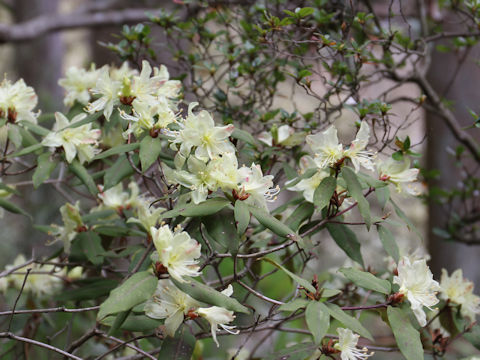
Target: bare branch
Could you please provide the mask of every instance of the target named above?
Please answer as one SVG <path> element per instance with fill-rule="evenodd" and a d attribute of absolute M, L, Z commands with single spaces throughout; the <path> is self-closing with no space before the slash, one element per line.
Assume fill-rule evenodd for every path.
<path fill-rule="evenodd" d="M 77 360 L 81 360 L 83 359 L 72 354 L 50 345 L 31 339 L 19 336 L 16 335 L 10 332 L 3 332 L 1 333 L 0 334 L 0 338 L 7 338 L 35 345 L 41 347 L 45 348 L 63 355 L 71 359 Z"/>
<path fill-rule="evenodd" d="M 81 308 L 75 309 L 69 309 L 64 307 L 46 308 L 42 309 L 22 310 L 16 310 L 0 312 L 0 316 L 14 315 L 19 314 L 26 314 L 49 313 L 56 312 L 75 313 L 99 310 L 100 306 L 94 306 L 92 307 Z"/>
<path fill-rule="evenodd" d="M 17 42 L 21 42 L 31 40 L 52 32 L 88 27 L 89 28 L 102 27 L 141 22 L 150 19 L 146 12 L 152 12 L 152 9 L 127 9 L 123 10 L 91 13 L 60 15 L 53 18 L 50 16 L 42 16 L 20 23 L 12 25 L 0 25 L 0 43 Z"/>

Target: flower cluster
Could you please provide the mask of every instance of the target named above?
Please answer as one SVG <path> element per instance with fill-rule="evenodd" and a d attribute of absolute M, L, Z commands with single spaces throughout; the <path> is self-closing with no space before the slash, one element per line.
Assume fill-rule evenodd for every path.
<path fill-rule="evenodd" d="M 243 166 L 239 168 L 234 146 L 228 139 L 234 129 L 233 125 L 229 125 L 220 127 L 216 126 L 210 114 L 205 111 L 200 111 L 197 115 L 193 112 L 196 102 L 189 105 L 188 115 L 185 120 L 179 122 L 180 130 L 176 131 L 171 131 L 167 134 L 172 138 L 171 147 L 178 151 L 175 157 L 176 170 L 164 166 L 165 175 L 171 184 L 179 184 L 191 190 L 191 200 L 197 204 L 205 200 L 209 194 L 220 189 L 225 192 L 232 192 L 236 199 L 245 200 L 250 198 L 249 202 L 260 207 L 266 207 L 266 201 L 273 201 L 280 190 L 278 186 L 274 187 L 272 175 L 264 175 L 260 166 L 252 162 L 251 167 Z"/>
<path fill-rule="evenodd" d="M 10 122 L 13 123 L 23 120 L 36 124 L 40 112 L 34 113 L 33 111 L 37 105 L 38 98 L 33 88 L 26 85 L 23 79 L 20 79 L 13 84 L 8 79 L 4 79 L 0 85 L 0 117 L 5 118 Z"/>
<path fill-rule="evenodd" d="M 400 161 L 389 158 L 383 161 L 377 158 L 376 153 L 367 149 L 370 137 L 370 129 L 367 121 L 362 121 L 356 136 L 349 146 L 345 147 L 339 142 L 336 128 L 332 125 L 326 130 L 313 135 L 306 136 L 306 142 L 312 151 L 312 155 L 305 155 L 300 160 L 300 175 L 304 175 L 307 171 L 314 169 L 310 177 L 302 177 L 300 181 L 292 181 L 287 183 L 288 190 L 302 192 L 306 201 L 313 202 L 313 193 L 323 179 L 331 175 L 332 171 L 339 170 L 348 161 L 352 164 L 356 172 L 363 168 L 369 171 L 377 170 L 379 179 L 395 185 L 398 192 L 405 192 L 414 195 L 419 194 L 410 184 L 416 180 L 419 170 L 410 168 L 410 161 L 407 157 Z M 336 191 L 341 193 L 342 189 L 340 185 Z M 265 137 L 263 133 L 261 140 L 265 142 Z"/>
<path fill-rule="evenodd" d="M 474 294 L 473 295 L 474 283 L 464 278 L 463 277 L 462 269 L 456 269 L 449 277 L 446 269 L 442 269 L 442 274 L 440 284 L 441 291 L 440 298 L 454 303 L 460 305 L 460 312 L 463 317 L 468 317 L 472 322 L 475 321 L 476 315 L 480 314 L 480 297 Z"/>
<path fill-rule="evenodd" d="M 235 317 L 233 312 L 218 306 L 205 307 L 201 307 L 201 304 L 180 290 L 168 279 L 159 280 L 157 288 L 152 299 L 148 300 L 144 308 L 146 315 L 152 318 L 159 319 L 165 319 L 165 333 L 170 336 L 174 336 L 175 332 L 185 319 L 194 319 L 198 317 L 202 317 L 210 323 L 212 336 L 218 347 L 219 345 L 216 335 L 219 326 L 228 332 L 234 334 L 238 333 L 233 326 L 227 324 L 233 321 Z M 227 296 L 231 296 L 234 292 L 230 284 L 222 293 Z"/>

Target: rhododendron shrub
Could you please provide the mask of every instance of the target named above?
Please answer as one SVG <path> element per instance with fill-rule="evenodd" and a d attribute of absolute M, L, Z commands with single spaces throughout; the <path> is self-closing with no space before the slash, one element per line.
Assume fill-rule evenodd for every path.
<path fill-rule="evenodd" d="M 125 61 L 119 66 L 110 65 L 68 69 L 59 83 L 65 91 L 65 109 L 40 116 L 35 91 L 22 80 L 6 78 L 0 86 L 1 126 L 3 153 L 0 206 L 5 210 L 30 219 L 37 230 L 45 232 L 51 256 L 28 258 L 20 254 L 0 275 L 0 291 L 11 308 L 0 315 L 9 316 L 6 332 L 0 332 L 5 353 L 19 341 L 40 348 L 38 358 L 67 357 L 71 358 L 172 359 L 232 358 L 305 359 L 329 358 L 346 360 L 365 359 L 384 353 L 399 352 L 409 360 L 423 359 L 425 353 L 441 357 L 451 343 L 463 337 L 477 347 L 480 331 L 475 322 L 480 306 L 473 283 L 464 278 L 461 269 L 435 280 L 427 264 L 429 257 L 411 249 L 406 253 L 402 239 L 394 237 L 393 226 L 405 226 L 410 236 L 418 236 L 412 222 L 395 201 L 419 196 L 421 189 L 419 170 L 408 137 L 392 139 L 377 136 L 386 127 L 377 119 L 388 115 L 389 104 L 378 103 L 371 113 L 362 111 L 364 103 L 354 101 L 354 121 L 330 121 L 320 106 L 310 115 L 277 110 L 262 113 L 264 104 L 237 119 L 218 104 L 223 84 L 212 84 L 215 100 L 208 105 L 204 96 L 195 100 L 194 84 L 171 77 L 167 68 L 145 55 L 143 62 Z M 17 174 L 29 174 L 29 190 L 51 186 L 66 200 L 58 210 L 58 223 L 38 224 L 15 200 L 26 193 L 14 183 Z M 267 25 L 288 26 L 319 13 L 319 9 L 303 8 L 285 12 L 282 19 L 265 14 Z M 320 242 L 330 241 L 342 253 L 343 265 L 328 269 L 318 263 Z M 358 227 L 382 247 L 377 263 L 364 259 L 366 248 L 356 234 Z M 292 76 L 308 93 L 308 71 Z M 268 31 L 264 22 L 255 30 L 241 23 L 249 31 L 258 31 L 268 43 Z M 267 338 L 276 343 L 275 349 L 258 349 Z M 242 86 L 233 85 L 231 78 L 229 86 L 237 87 L 237 100 L 242 98 Z M 322 122 L 311 121 L 313 116 L 327 119 Z M 167 21 L 168 15 L 151 21 Z M 36 327 L 36 331 L 22 331 L 28 327 Z"/>

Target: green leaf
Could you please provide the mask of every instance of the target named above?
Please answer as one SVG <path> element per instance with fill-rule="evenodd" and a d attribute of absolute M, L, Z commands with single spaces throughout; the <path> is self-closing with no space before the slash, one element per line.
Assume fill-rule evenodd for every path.
<path fill-rule="evenodd" d="M 398 151 L 392 154 L 392 158 L 397 161 L 402 161 L 403 159 L 403 153 L 402 151 Z"/>
<path fill-rule="evenodd" d="M 148 271 L 142 271 L 134 274 L 118 287 L 116 289 L 112 290 L 108 298 L 100 305 L 100 309 L 97 316 L 97 319 L 102 319 L 108 315 L 114 314 L 128 310 L 141 303 L 149 299 L 153 294 L 156 288 L 158 280 Z"/>
<path fill-rule="evenodd" d="M 249 224 L 250 220 L 250 214 L 248 205 L 243 202 L 244 201 L 237 200 L 235 203 L 234 209 L 234 213 L 237 231 L 238 235 L 243 235 L 245 232 Z"/>
<path fill-rule="evenodd" d="M 201 203 L 197 204 L 192 203 L 180 205 L 173 209 L 162 214 L 163 218 L 172 218 L 176 217 L 180 215 L 186 217 L 191 217 L 206 216 L 217 213 L 231 202 L 227 199 L 218 197 L 209 199 Z"/>
<path fill-rule="evenodd" d="M 141 140 L 140 145 L 140 151 L 139 155 L 141 164 L 141 167 L 143 172 L 147 171 L 150 167 L 157 159 L 162 151 L 162 142 L 157 138 L 153 138 L 148 135 Z"/>
<path fill-rule="evenodd" d="M 171 276 L 172 282 L 181 290 L 193 298 L 201 302 L 208 304 L 225 308 L 232 311 L 248 314 L 250 313 L 249 309 L 243 305 L 238 302 L 235 298 L 229 297 L 204 284 L 203 284 L 192 279 L 185 278 L 186 282 L 180 282 Z"/>
<path fill-rule="evenodd" d="M 330 316 L 328 308 L 323 303 L 315 301 L 311 301 L 306 308 L 305 317 L 307 324 L 308 328 L 312 334 L 314 338 L 315 344 L 320 344 L 322 339 L 326 334 L 330 326 Z"/>
<path fill-rule="evenodd" d="M 282 213 L 287 209 L 295 205 L 297 205 L 303 203 L 305 200 L 303 196 L 304 195 L 300 195 L 296 197 L 295 197 L 281 205 L 271 211 L 271 215 L 278 215 Z"/>
<path fill-rule="evenodd" d="M 8 139 L 14 144 L 16 148 L 19 148 L 22 144 L 22 140 L 23 140 L 22 136 L 20 132 L 20 127 L 14 124 L 10 124 L 10 126 L 8 126 Z"/>
<path fill-rule="evenodd" d="M 363 194 L 361 185 L 354 171 L 347 167 L 344 167 L 342 170 L 343 179 L 345 180 L 348 190 L 351 196 L 357 201 L 360 214 L 361 214 L 366 224 L 367 229 L 369 230 L 371 225 L 371 221 L 370 206 Z"/>
<path fill-rule="evenodd" d="M 278 310 L 280 311 L 284 311 L 293 312 L 301 308 L 305 308 L 310 302 L 305 299 L 297 298 L 292 301 L 284 304 L 280 306 Z"/>
<path fill-rule="evenodd" d="M 337 244 L 350 258 L 358 263 L 364 268 L 364 264 L 360 249 L 360 244 L 356 237 L 355 233 L 348 227 L 345 224 L 327 223 L 326 226 L 327 229 L 333 239 Z"/>
<path fill-rule="evenodd" d="M 109 149 L 95 156 L 91 161 L 103 159 L 114 155 L 122 154 L 128 152 L 133 151 L 140 147 L 140 143 L 132 143 L 130 144 L 126 144 L 117 146 Z"/>
<path fill-rule="evenodd" d="M 305 17 L 314 13 L 314 8 L 309 7 L 305 7 L 295 12 L 297 13 L 299 17 Z"/>
<path fill-rule="evenodd" d="M 286 237 L 298 241 L 299 237 L 291 228 L 284 224 L 266 211 L 262 209 L 252 206 L 248 206 L 251 213 L 259 222 L 261 224 L 272 231 L 276 234 L 282 237 Z"/>
<path fill-rule="evenodd" d="M 383 210 L 390 197 L 390 191 L 388 187 L 385 187 L 381 188 L 377 188 L 375 192 L 377 197 L 377 199 L 382 210 Z"/>
<path fill-rule="evenodd" d="M 11 158 L 14 157 L 18 157 L 26 155 L 36 151 L 44 147 L 43 146 L 41 143 L 39 143 L 27 147 L 21 150 L 8 155 L 7 157 Z"/>
<path fill-rule="evenodd" d="M 105 209 L 107 210 L 94 211 L 88 214 L 82 216 L 82 222 L 92 224 L 97 223 L 97 220 L 110 217 L 115 214 L 116 214 L 116 211 L 112 209 Z"/>
<path fill-rule="evenodd" d="M 333 317 L 343 324 L 345 327 L 350 329 L 356 333 L 368 339 L 373 341 L 373 338 L 369 331 L 360 323 L 360 321 L 344 312 L 341 308 L 334 304 L 330 303 L 326 303 L 326 307 L 327 307 L 330 314 Z"/>
<path fill-rule="evenodd" d="M 144 332 L 151 331 L 157 328 L 165 322 L 163 320 L 153 319 L 148 317 L 144 315 L 133 315 L 131 313 L 119 327 L 121 329 L 127 331 L 140 332 Z M 117 317 L 113 316 L 109 316 L 105 318 L 101 321 L 101 324 L 111 327 L 114 323 L 119 315 Z"/>
<path fill-rule="evenodd" d="M 79 161 L 75 159 L 70 165 L 69 168 L 72 173 L 76 175 L 87 188 L 91 194 L 96 195 L 98 192 L 97 186 L 91 176 L 86 169 Z"/>
<path fill-rule="evenodd" d="M 310 342 L 302 342 L 304 343 L 297 344 L 283 349 L 279 351 L 269 355 L 268 355 L 262 359 L 266 360 L 301 360 L 308 359 L 315 351 L 319 346 Z"/>
<path fill-rule="evenodd" d="M 377 231 L 379 235 L 379 237 L 385 250 L 389 256 L 390 256 L 398 263 L 400 257 L 399 253 L 399 249 L 393 235 L 390 230 L 382 225 L 378 224 L 377 227 Z"/>
<path fill-rule="evenodd" d="M 480 325 L 477 324 L 473 326 L 469 332 L 467 332 L 462 336 L 469 342 L 478 349 L 480 350 Z"/>
<path fill-rule="evenodd" d="M 256 141 L 250 133 L 246 131 L 237 128 L 236 127 L 230 136 L 234 138 L 240 140 L 253 146 L 256 146 Z"/>
<path fill-rule="evenodd" d="M 341 293 L 342 291 L 337 289 L 333 289 L 323 288 L 321 290 L 321 297 L 324 298 L 329 298 L 337 295 Z"/>
<path fill-rule="evenodd" d="M 10 187 L 7 185 L 1 182 L 0 183 L 0 190 L 3 190 L 11 194 L 21 195 L 21 193 L 17 190 L 14 188 Z"/>
<path fill-rule="evenodd" d="M 61 301 L 71 301 L 69 300 L 77 301 L 97 299 L 108 294 L 112 290 L 118 286 L 118 282 L 114 280 L 101 278 L 92 278 L 86 279 L 78 280 L 73 283 L 80 287 L 70 290 L 65 290 L 56 296 L 56 300 Z"/>
<path fill-rule="evenodd" d="M 202 221 L 205 226 L 210 237 L 218 243 L 225 247 L 231 254 L 236 254 L 238 251 L 239 236 L 235 227 L 235 223 L 234 216 L 232 210 L 224 209 L 219 212 L 203 218 Z"/>
<path fill-rule="evenodd" d="M 423 241 L 423 237 L 419 230 L 417 229 L 413 223 L 391 198 L 390 200 L 391 204 L 393 205 L 396 213 L 405 223 L 409 229 L 414 231 L 417 235 L 419 239 Z"/>
<path fill-rule="evenodd" d="M 31 219 L 32 219 L 31 215 L 29 214 L 24 210 L 11 202 L 5 199 L 0 197 L 0 207 L 1 207 L 8 211 L 12 213 L 19 214 L 23 215 Z"/>
<path fill-rule="evenodd" d="M 285 223 L 288 227 L 297 232 L 301 224 L 312 216 L 314 212 L 314 208 L 313 204 L 308 202 L 303 202 L 305 203 L 300 204 L 288 218 Z"/>
<path fill-rule="evenodd" d="M 90 123 L 93 122 L 99 118 L 103 113 L 101 112 L 98 112 L 88 115 L 83 119 L 81 121 L 77 121 L 61 129 L 62 130 L 70 128 L 76 128 Z"/>
<path fill-rule="evenodd" d="M 161 360 L 167 359 L 170 360 L 190 360 L 194 351 L 196 339 L 190 332 L 187 326 L 184 325 L 176 332 L 175 337 L 167 337 L 163 340 L 160 352 L 157 359 Z"/>
<path fill-rule="evenodd" d="M 57 161 L 51 161 L 49 153 L 45 153 L 40 155 L 37 159 L 37 166 L 33 175 L 32 179 L 34 188 L 38 188 L 44 181 L 49 179 L 51 174 L 57 165 Z"/>
<path fill-rule="evenodd" d="M 131 309 L 129 309 L 129 310 L 118 313 L 115 317 L 115 319 L 111 325 L 111 327 L 108 332 L 108 335 L 113 335 L 121 326 L 129 315 L 131 311 Z"/>
<path fill-rule="evenodd" d="M 398 347 L 407 360 L 424 360 L 424 352 L 419 332 L 413 327 L 409 320 L 409 318 L 400 308 L 396 308 L 389 306 L 387 309 L 387 316 L 395 338 Z"/>
<path fill-rule="evenodd" d="M 47 129 L 39 125 L 34 124 L 31 122 L 26 120 L 22 120 L 18 122 L 18 123 L 30 131 L 34 133 L 43 137 L 44 137 L 50 133 L 50 130 Z"/>
<path fill-rule="evenodd" d="M 332 177 L 328 177 L 323 179 L 319 185 L 315 190 L 313 198 L 314 203 L 317 207 L 320 212 L 324 208 L 330 204 L 330 200 L 336 188 L 336 178 Z"/>
<path fill-rule="evenodd" d="M 316 292 L 315 288 L 312 286 L 310 282 L 302 278 L 291 272 L 283 266 L 279 264 L 270 258 L 265 257 L 260 259 L 268 262 L 283 271 L 296 282 L 307 290 L 312 293 Z"/>
<path fill-rule="evenodd" d="M 304 179 L 308 179 L 312 177 L 313 175 L 317 173 L 318 169 L 314 168 L 306 170 L 302 175 L 299 176 L 294 180 L 289 181 L 287 187 L 292 187 L 299 183 L 300 181 Z"/>
<path fill-rule="evenodd" d="M 377 278 L 372 274 L 368 272 L 361 271 L 353 268 L 342 268 L 338 270 L 344 275 L 344 276 L 357 285 L 364 288 L 378 292 L 388 295 L 391 293 L 391 285 L 389 281 Z"/>
<path fill-rule="evenodd" d="M 76 237 L 76 241 L 79 242 L 81 248 L 88 259 L 91 263 L 95 265 L 99 265 L 103 263 L 104 259 L 102 255 L 105 251 L 101 244 L 101 240 L 100 236 L 96 233 L 92 231 L 80 232 Z"/>
<path fill-rule="evenodd" d="M 133 174 L 134 170 L 128 160 L 126 155 L 119 156 L 114 165 L 109 168 L 106 172 L 104 178 L 104 191 L 116 185 L 125 178 Z M 131 159 L 135 166 L 137 166 L 139 161 L 138 154 L 131 155 Z"/>

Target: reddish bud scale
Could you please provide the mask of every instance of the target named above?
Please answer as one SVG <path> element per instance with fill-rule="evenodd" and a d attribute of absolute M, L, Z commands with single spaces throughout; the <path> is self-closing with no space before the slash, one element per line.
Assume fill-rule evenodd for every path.
<path fill-rule="evenodd" d="M 168 269 L 162 263 L 158 262 L 156 262 L 154 267 L 154 271 L 157 277 L 160 278 L 161 275 L 168 274 Z"/>
<path fill-rule="evenodd" d="M 79 225 L 75 230 L 77 233 L 85 232 L 89 231 L 88 230 L 87 226 L 83 225 Z"/>
<path fill-rule="evenodd" d="M 7 119 L 10 123 L 15 123 L 17 118 L 18 113 L 12 108 L 8 108 L 8 112 Z"/>
<path fill-rule="evenodd" d="M 120 98 L 120 102 L 125 105 L 132 105 L 133 101 L 135 100 L 135 96 L 121 96 Z"/>

